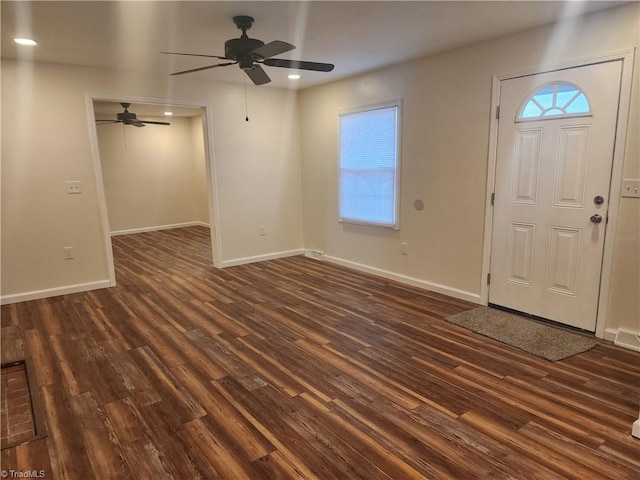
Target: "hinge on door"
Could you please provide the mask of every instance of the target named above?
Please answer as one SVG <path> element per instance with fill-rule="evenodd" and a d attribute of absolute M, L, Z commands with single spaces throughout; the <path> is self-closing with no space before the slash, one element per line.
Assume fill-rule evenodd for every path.
<path fill-rule="evenodd" d="M 496 114 L 495 118 L 498 119 L 500 118 L 500 106 L 498 106 L 500 105 L 496 106 Z"/>
<path fill-rule="evenodd" d="M 491 195 L 491 206 L 493 206 L 495 202 L 495 193 L 494 191 Z"/>
<path fill-rule="evenodd" d="M 490 275 L 492 274 L 488 273 L 487 276 L 487 285 L 491 284 L 490 283 Z"/>

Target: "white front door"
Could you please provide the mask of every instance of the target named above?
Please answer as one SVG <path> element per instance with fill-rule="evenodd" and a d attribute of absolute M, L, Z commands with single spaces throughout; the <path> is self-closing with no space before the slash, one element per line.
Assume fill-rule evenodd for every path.
<path fill-rule="evenodd" d="M 614 143 L 618 109 L 622 61 L 613 61 L 501 81 L 500 102 L 489 295 L 490 303 L 590 331 L 595 331 L 609 196 Z"/>

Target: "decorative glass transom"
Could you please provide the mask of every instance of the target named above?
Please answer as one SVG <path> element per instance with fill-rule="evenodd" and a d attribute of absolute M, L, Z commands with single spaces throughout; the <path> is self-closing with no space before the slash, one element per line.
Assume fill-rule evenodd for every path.
<path fill-rule="evenodd" d="M 526 120 L 551 117 L 584 115 L 590 113 L 590 106 L 587 98 L 583 91 L 573 84 L 557 82 L 544 86 L 531 95 L 519 112 L 518 120 Z"/>

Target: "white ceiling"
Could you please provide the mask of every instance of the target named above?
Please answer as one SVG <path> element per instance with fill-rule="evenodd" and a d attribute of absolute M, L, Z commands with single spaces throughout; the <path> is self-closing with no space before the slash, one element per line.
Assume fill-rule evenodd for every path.
<path fill-rule="evenodd" d="M 159 51 L 172 51 L 224 55 L 224 41 L 241 35 L 231 20 L 234 15 L 251 15 L 257 20 L 248 34 L 267 43 L 276 39 L 293 43 L 298 48 L 279 57 L 336 64 L 332 73 L 304 72 L 301 80 L 293 81 L 287 79 L 288 69 L 264 67 L 273 80 L 269 86 L 303 88 L 501 36 L 585 13 L 615 6 L 629 2 L 572 0 L 568 1 L 408 1 L 309 1 L 200 1 L 116 1 L 64 2 L 52 1 L 30 2 L 1 1 L 1 54 L 3 58 L 24 58 L 38 61 L 165 74 L 218 62 L 213 59 L 161 55 Z M 190 74 L 200 78 L 232 82 L 243 82 L 245 77 L 237 65 Z M 11 39 L 17 36 L 34 38 L 39 44 L 31 48 L 16 45 Z"/>

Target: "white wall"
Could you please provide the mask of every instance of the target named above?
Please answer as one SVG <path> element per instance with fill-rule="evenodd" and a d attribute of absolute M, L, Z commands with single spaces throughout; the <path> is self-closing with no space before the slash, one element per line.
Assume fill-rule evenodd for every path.
<path fill-rule="evenodd" d="M 171 117 L 169 126 L 150 125 L 140 128 L 118 124 L 103 124 L 96 127 L 100 154 L 100 161 L 107 202 L 111 232 L 127 232 L 188 223 L 208 223 L 208 207 L 203 134 L 197 135 L 197 127 L 203 128 L 200 117 Z M 168 121 L 164 118 L 143 117 L 148 120 Z"/>
<path fill-rule="evenodd" d="M 47 64 L 36 64 L 2 60 L 2 89 L 2 248 L 1 257 L 3 302 L 61 293 L 69 290 L 103 286 L 110 274 L 99 210 L 99 203 L 90 137 L 93 121 L 88 116 L 87 99 L 89 95 L 104 98 L 157 98 L 160 103 L 207 103 L 210 108 L 210 130 L 218 181 L 216 191 L 220 230 L 215 232 L 222 249 L 221 263 L 302 249 L 300 169 L 295 93 L 266 87 L 249 87 L 250 123 L 244 120 L 244 89 L 242 85 L 200 81 L 193 79 Z M 66 180 L 81 180 L 82 195 L 66 195 Z M 75 260 L 64 260 L 62 248 L 74 246 Z M 267 225 L 267 236 L 259 236 L 259 225 Z"/>
<path fill-rule="evenodd" d="M 638 3 L 584 17 L 559 25 L 532 30 L 303 91 L 299 96 L 303 168 L 304 234 L 306 247 L 320 250 L 330 257 L 395 276 L 403 276 L 412 281 L 465 298 L 480 299 L 482 254 L 488 155 L 492 76 L 623 50 L 638 45 Z M 402 133 L 402 174 L 400 231 L 337 223 L 337 122 L 339 110 L 395 99 L 403 98 Z M 620 201 L 619 225 L 615 253 L 607 327 L 640 330 L 640 273 L 640 201 L 623 197 Z M 638 178 L 640 162 L 638 147 L 638 82 L 637 57 L 624 174 L 625 178 Z M 409 243 L 409 256 L 400 255 L 400 241 Z M 424 201 L 425 209 L 419 212 L 412 207 L 415 199 Z"/>
<path fill-rule="evenodd" d="M 191 162 L 192 176 L 193 180 L 190 186 L 194 193 L 193 212 L 194 221 L 205 224 L 209 224 L 209 189 L 207 183 L 207 175 L 205 149 L 205 143 L 203 131 L 203 124 L 201 116 L 195 116 L 189 118 L 190 128 L 191 150 Z"/>

